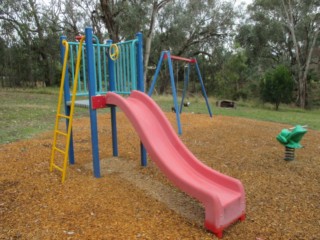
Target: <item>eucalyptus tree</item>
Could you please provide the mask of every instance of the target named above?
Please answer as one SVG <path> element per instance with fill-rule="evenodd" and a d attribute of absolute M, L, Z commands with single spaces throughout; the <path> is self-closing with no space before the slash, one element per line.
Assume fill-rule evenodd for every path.
<path fill-rule="evenodd" d="M 110 0 L 100 0 L 101 6 L 101 17 L 105 25 L 108 30 L 109 35 L 113 42 L 118 42 L 122 39 L 134 34 L 135 32 L 142 31 L 144 32 L 145 45 L 144 58 L 144 65 L 145 67 L 144 78 L 146 81 L 146 77 L 148 70 L 148 66 L 154 32 L 157 26 L 156 24 L 159 12 L 169 3 L 174 0 L 160 0 L 162 1 L 154 0 L 124 0 L 120 1 Z"/>
<path fill-rule="evenodd" d="M 215 47 L 225 46 L 226 47 L 231 43 L 232 35 L 234 34 L 233 29 L 235 23 L 236 13 L 232 5 L 231 1 L 223 1 L 215 0 L 207 1 L 177 0 L 172 4 L 165 8 L 159 19 L 159 26 L 157 29 L 162 44 L 172 49 L 176 55 L 184 55 L 195 56 L 201 53 L 211 57 L 215 50 Z"/>
<path fill-rule="evenodd" d="M 73 39 L 77 34 L 83 35 L 85 28 L 90 26 L 93 28 L 94 34 L 98 37 L 100 41 L 103 41 L 106 32 L 102 23 L 100 13 L 99 14 L 100 5 L 99 0 L 65 0 L 61 2 L 61 7 L 62 11 L 61 12 L 60 19 L 62 19 L 62 28 L 63 32 L 69 39 Z"/>
<path fill-rule="evenodd" d="M 298 88 L 297 101 L 298 105 L 302 108 L 307 107 L 308 77 L 309 71 L 314 57 L 313 50 L 319 47 L 320 5 L 320 0 L 307 0 L 303 1 L 295 0 L 256 0 L 248 8 L 251 17 L 249 23 L 241 27 L 237 39 L 248 51 L 248 55 L 251 59 L 252 65 L 260 61 L 259 69 L 267 68 L 271 65 L 277 65 L 282 63 L 291 65 L 291 71 L 295 79 Z"/>
<path fill-rule="evenodd" d="M 248 72 L 247 57 L 245 52 L 243 48 L 238 48 L 228 54 L 221 68 L 217 73 L 216 89 L 216 93 L 220 96 L 226 98 L 230 98 L 233 100 L 239 100 L 240 98 L 245 100 L 249 97 L 248 82 L 247 76 Z"/>
<path fill-rule="evenodd" d="M 6 42 L 1 36 L 0 39 L 0 86 L 5 86 L 6 79 L 7 73 L 6 74 L 7 66 L 7 60 L 6 62 L 7 55 L 7 51 Z"/>
<path fill-rule="evenodd" d="M 145 47 L 144 55 L 145 67 L 145 80 L 148 72 L 149 58 L 151 57 L 151 64 L 154 64 L 155 58 L 159 56 L 160 50 L 169 47 L 174 49 L 175 54 L 180 55 L 186 54 L 190 56 L 195 56 L 202 54 L 212 58 L 214 49 L 225 47 L 227 42 L 232 38 L 235 14 L 231 1 L 207 0 L 195 1 L 186 0 L 100 0 L 100 6 L 97 10 L 97 14 L 106 27 L 109 37 L 114 43 L 133 36 L 136 32 L 141 31 L 144 33 Z"/>
<path fill-rule="evenodd" d="M 292 40 L 293 49 L 292 53 L 295 64 L 294 64 L 298 81 L 298 86 L 299 92 L 298 96 L 299 104 L 302 108 L 305 108 L 307 103 L 307 79 L 310 68 L 311 59 L 313 55 L 313 51 L 316 45 L 316 41 L 319 44 L 318 38 L 320 30 L 320 1 L 318 0 L 297 1 L 285 0 L 281 0 L 284 15 L 284 19 L 285 25 L 289 30 Z"/>
<path fill-rule="evenodd" d="M 35 0 L 25 0 L 17 1 L 3 0 L 0 9 L 0 16 L 1 32 L 7 44 L 7 51 L 11 54 L 10 58 L 6 59 L 8 68 L 12 69 L 6 73 L 9 78 L 17 84 L 24 82 L 29 82 L 29 85 L 38 81 L 44 82 L 49 85 L 54 81 L 54 73 L 52 73 L 52 57 L 50 51 L 52 45 L 56 45 L 52 41 L 52 35 L 49 36 L 48 29 L 55 29 L 48 27 L 43 6 Z"/>
<path fill-rule="evenodd" d="M 215 67 L 221 63 L 225 50 L 232 47 L 232 40 L 235 33 L 235 20 L 237 15 L 231 1 L 221 1 L 215 0 L 207 1 L 177 0 L 172 4 L 168 4 L 159 15 L 159 22 L 154 42 L 153 52 L 155 52 L 154 57 L 150 60 L 155 65 L 160 52 L 165 49 L 171 49 L 172 54 L 187 57 L 198 57 L 204 65 L 210 65 L 209 71 L 207 75 L 207 84 L 213 86 Z"/>
<path fill-rule="evenodd" d="M 41 63 L 47 66 L 47 55 L 42 44 L 44 37 L 44 29 L 41 23 L 41 16 L 39 12 L 38 5 L 35 0 L 29 0 L 15 1 L 3 0 L 0 10 L 1 32 L 9 38 L 11 42 L 11 50 L 19 48 L 21 50 L 14 53 L 19 55 L 18 56 L 14 55 L 15 61 L 11 63 L 13 69 L 15 63 L 16 69 L 20 69 L 11 76 L 14 81 L 34 81 L 40 75 L 36 73 L 39 69 L 33 67 L 38 59 Z"/>

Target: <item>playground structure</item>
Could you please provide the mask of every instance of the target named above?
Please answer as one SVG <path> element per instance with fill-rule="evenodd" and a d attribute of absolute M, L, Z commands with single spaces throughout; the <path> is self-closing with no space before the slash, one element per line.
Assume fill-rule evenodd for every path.
<path fill-rule="evenodd" d="M 119 49 L 118 58 L 110 59 L 114 52 L 110 49 L 112 45 L 111 41 L 101 45 L 97 40 L 93 43 L 94 36 L 91 28 L 87 28 L 84 37 L 79 38 L 80 42 L 67 42 L 65 38 L 61 38 L 61 56 L 63 56 L 63 66 L 61 86 L 59 97 L 50 166 L 50 170 L 56 169 L 62 172 L 62 183 L 65 179 L 68 156 L 70 164 L 75 164 L 74 158 L 72 132 L 72 117 L 75 106 L 88 107 L 90 115 L 92 153 L 93 157 L 93 171 L 95 177 L 100 177 L 100 171 L 97 120 L 97 109 L 110 107 L 112 132 L 113 155 L 118 157 L 117 140 L 116 111 L 117 106 L 123 111 L 135 129 L 141 141 L 141 164 L 146 167 L 146 150 L 159 168 L 176 186 L 191 196 L 199 200 L 205 206 L 205 227 L 222 238 L 223 230 L 231 224 L 238 220 L 245 220 L 245 195 L 243 186 L 240 181 L 220 173 L 206 166 L 193 155 L 182 142 L 160 108 L 144 91 L 143 81 L 142 34 L 137 34 L 137 39 L 116 44 Z M 60 135 L 66 137 L 66 149 L 58 149 L 57 139 Z M 67 133 L 58 129 L 58 121 L 65 118 L 67 126 Z M 56 161 L 56 151 L 64 156 L 63 166 L 57 166 Z M 76 101 L 76 95 L 83 96 L 88 96 L 88 100 Z M 60 106 L 64 95 L 65 114 L 61 113 Z M 77 53 L 77 58 L 72 55 L 73 51 Z M 70 96 L 70 82 L 73 88 Z M 74 67 L 74 59 L 76 59 L 76 67 Z M 128 98 L 121 96 L 130 94 Z M 70 51 L 70 58 L 67 57 Z"/>
<path fill-rule="evenodd" d="M 75 106 L 89 108 L 93 165 L 93 172 L 95 177 L 100 177 L 99 149 L 98 144 L 97 113 L 95 104 L 99 103 L 91 101 L 93 97 L 105 94 L 109 91 L 115 92 L 119 94 L 128 95 L 133 90 L 144 91 L 143 80 L 142 47 L 142 34 L 138 33 L 135 39 L 116 44 L 119 51 L 119 60 L 115 61 L 111 59 L 110 52 L 112 40 L 102 45 L 93 34 L 91 28 L 86 28 L 85 33 L 85 37 L 77 37 L 77 41 L 71 42 L 67 42 L 65 36 L 61 37 L 61 55 L 63 67 L 55 127 L 54 142 L 51 155 L 50 170 L 56 169 L 62 172 L 62 182 L 65 180 L 67 163 L 68 157 L 70 165 L 75 163 L 74 156 L 72 129 L 72 119 Z M 113 156 L 118 156 L 116 114 L 116 108 L 111 106 L 112 142 Z M 65 149 L 58 148 L 57 143 L 58 137 L 62 135 L 66 137 Z M 58 123 L 61 118 L 66 120 L 67 132 L 62 131 L 58 129 Z M 64 159 L 62 167 L 55 164 L 56 153 L 62 154 Z M 146 166 L 146 154 L 142 145 L 141 148 L 141 165 Z M 87 96 L 87 100 L 82 100 L 76 101 L 76 96 Z M 65 114 L 63 114 L 60 108 L 62 102 L 64 102 Z"/>
<path fill-rule="evenodd" d="M 200 71 L 196 58 L 191 58 L 191 59 L 178 56 L 171 55 L 170 51 L 162 51 L 161 55 L 159 59 L 153 79 L 149 90 L 147 95 L 151 96 L 153 92 L 161 69 L 162 64 L 166 59 L 168 65 L 169 71 L 170 81 L 172 92 L 174 102 L 174 106 L 172 110 L 176 113 L 176 118 L 178 130 L 178 134 L 182 134 L 182 130 L 180 118 L 182 111 L 183 106 L 187 106 L 189 104 L 184 104 L 185 96 L 186 98 L 186 93 L 188 89 L 190 72 L 191 65 L 194 65 L 195 67 L 199 82 L 201 86 L 202 94 L 205 100 L 208 112 L 211 118 L 212 116 L 212 112 L 209 104 L 208 99 L 205 88 Z M 184 76 L 184 80 L 183 91 L 180 106 L 180 108 L 178 104 L 177 90 L 175 84 L 173 69 L 173 65 L 172 61 L 181 61 L 187 64 L 187 70 Z"/>

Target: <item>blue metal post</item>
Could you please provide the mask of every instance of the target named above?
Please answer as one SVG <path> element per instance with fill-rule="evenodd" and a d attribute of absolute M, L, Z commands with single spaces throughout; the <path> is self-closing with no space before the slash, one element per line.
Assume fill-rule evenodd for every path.
<path fill-rule="evenodd" d="M 95 40 L 96 47 L 97 51 L 97 55 L 95 55 L 97 59 L 97 69 L 95 69 L 95 71 L 97 74 L 97 80 L 96 78 L 97 86 L 97 92 L 100 94 L 102 91 L 102 79 L 101 62 L 101 57 L 100 48 L 101 48 L 98 37 L 94 35 L 93 36 L 93 37 Z M 96 65 L 95 66 L 96 68 Z"/>
<path fill-rule="evenodd" d="M 64 101 L 65 111 L 65 115 L 70 116 L 70 106 L 67 105 L 67 102 L 69 102 L 71 98 L 70 96 L 69 77 L 68 70 L 68 66 L 67 64 L 66 72 L 64 78 L 65 78 L 64 83 Z M 74 164 L 75 163 L 74 156 L 73 137 L 72 130 L 71 131 L 70 139 L 69 152 L 69 162 L 70 164 Z M 64 44 L 63 46 L 62 42 L 64 40 L 66 40 L 66 36 L 61 36 L 60 39 L 60 48 L 61 62 L 63 65 L 65 50 Z M 68 129 L 69 123 L 69 119 L 66 119 L 66 129 Z"/>
<path fill-rule="evenodd" d="M 180 120 L 180 116 L 177 99 L 177 94 L 175 86 L 174 76 L 172 63 L 171 56 L 170 52 L 168 50 L 166 53 L 168 58 L 168 62 L 170 78 L 171 82 L 173 98 L 174 98 L 174 105 L 176 116 L 177 123 L 178 129 L 178 134 L 181 135 L 182 133 L 181 123 Z"/>
<path fill-rule="evenodd" d="M 137 89 L 142 92 L 144 92 L 145 88 L 144 87 L 144 77 L 143 72 L 144 74 L 143 63 L 144 65 L 143 58 L 143 38 L 142 33 L 138 32 L 136 36 L 138 40 L 137 57 L 137 69 L 138 67 L 137 75 L 138 73 Z M 143 166 L 147 166 L 147 155 L 146 150 L 143 144 L 141 142 L 140 145 L 141 161 L 141 165 Z"/>
<path fill-rule="evenodd" d="M 161 69 L 161 67 L 163 60 L 164 57 L 166 52 L 164 51 L 162 51 L 160 58 L 158 62 L 155 74 L 152 81 L 151 85 L 149 89 L 148 95 L 151 96 L 154 90 L 157 78 L 158 78 L 159 73 Z"/>
<path fill-rule="evenodd" d="M 211 109 L 209 104 L 207 95 L 205 89 L 201 75 L 200 70 L 196 59 L 195 64 L 199 80 L 201 85 L 202 93 L 205 99 L 207 108 L 209 113 L 210 117 L 212 117 L 212 114 Z"/>
<path fill-rule="evenodd" d="M 116 114 L 116 108 L 115 106 L 111 106 L 111 117 L 112 135 L 112 142 L 113 152 L 113 156 L 118 156 L 118 152 L 117 133 Z M 113 92 L 116 90 L 115 78 L 114 69 L 114 61 L 110 58 L 109 51 L 107 51 L 108 60 L 108 64 L 109 76 L 110 91 Z M 112 44 L 112 40 L 108 40 L 107 44 Z"/>
<path fill-rule="evenodd" d="M 144 65 L 143 58 L 143 37 L 141 32 L 140 32 L 136 34 L 136 38 L 138 39 L 137 54 L 137 66 L 138 70 L 137 72 L 138 76 L 137 87 L 138 90 L 144 92 L 144 78 L 143 74 L 144 72 L 143 63 Z"/>
<path fill-rule="evenodd" d="M 91 132 L 92 151 L 93 159 L 93 166 L 94 176 L 98 178 L 100 177 L 100 172 L 99 151 L 98 140 L 97 117 L 97 111 L 92 109 L 92 105 L 91 98 L 96 95 L 96 82 L 95 75 L 94 56 L 93 39 L 92 28 L 87 28 L 86 27 L 85 32 L 86 40 L 85 38 L 86 45 L 87 63 L 88 71 L 89 99 L 90 118 Z"/>

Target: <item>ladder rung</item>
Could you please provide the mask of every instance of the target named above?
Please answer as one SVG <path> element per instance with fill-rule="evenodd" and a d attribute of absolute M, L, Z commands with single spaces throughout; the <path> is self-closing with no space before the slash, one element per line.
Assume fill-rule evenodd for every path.
<path fill-rule="evenodd" d="M 66 152 L 56 147 L 54 147 L 55 150 L 63 154 L 66 154 Z"/>
<path fill-rule="evenodd" d="M 62 172 L 64 171 L 63 168 L 60 167 L 54 164 L 52 164 L 53 167 L 58 170 Z"/>
<path fill-rule="evenodd" d="M 56 129 L 55 133 L 65 136 L 68 136 L 68 134 L 64 132 L 57 130 Z"/>
<path fill-rule="evenodd" d="M 70 116 L 69 116 L 62 114 L 57 114 L 57 117 L 63 118 L 70 119 Z"/>

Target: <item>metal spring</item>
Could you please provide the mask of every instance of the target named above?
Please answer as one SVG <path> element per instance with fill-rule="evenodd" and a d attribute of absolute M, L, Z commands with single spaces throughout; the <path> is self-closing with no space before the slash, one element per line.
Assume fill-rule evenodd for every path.
<path fill-rule="evenodd" d="M 285 155 L 284 160 L 289 161 L 290 161 L 294 160 L 295 156 L 294 157 L 295 149 L 293 148 L 285 147 Z"/>

